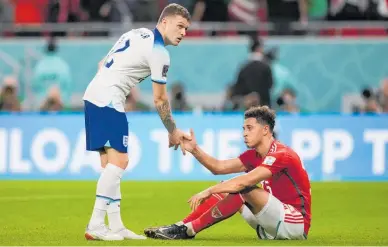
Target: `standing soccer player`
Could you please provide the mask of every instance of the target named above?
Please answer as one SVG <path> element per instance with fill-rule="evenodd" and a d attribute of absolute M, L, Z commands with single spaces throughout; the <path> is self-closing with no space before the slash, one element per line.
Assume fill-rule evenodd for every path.
<path fill-rule="evenodd" d="M 100 152 L 101 164 L 104 169 L 97 183 L 96 198 L 92 215 L 85 234 L 87 240 L 107 240 L 144 239 L 145 237 L 134 233 L 126 228 L 121 220 L 120 209 L 121 194 L 120 187 L 121 177 L 128 164 L 127 146 L 128 142 L 128 124 L 124 110 L 125 99 L 130 90 L 150 75 L 153 82 L 153 94 L 155 106 L 165 127 L 169 134 L 169 145 L 177 148 L 180 144 L 184 155 L 183 142 L 184 138 L 190 141 L 190 137 L 177 128 L 172 116 L 166 88 L 167 74 L 170 64 L 170 58 L 165 46 L 170 45 L 177 46 L 186 34 L 190 19 L 190 14 L 185 8 L 177 4 L 170 4 L 164 9 L 154 30 L 143 28 L 132 30 L 122 35 L 107 55 L 100 63 L 100 68 L 96 75 L 87 88 L 84 96 L 85 110 L 86 140 L 87 150 Z M 104 220 L 108 213 L 109 228 L 105 225 Z"/>
<path fill-rule="evenodd" d="M 228 218 L 240 210 L 243 217 L 256 231 L 258 236 L 262 239 L 288 239 L 301 240 L 306 239 L 309 231 L 311 219 L 311 191 L 308 176 L 298 155 L 290 148 L 274 139 L 273 134 L 275 123 L 275 113 L 266 106 L 254 107 L 245 112 L 244 131 L 244 137 L 245 143 L 249 149 L 237 158 L 226 160 L 218 160 L 205 153 L 196 143 L 193 131 L 191 141 L 185 141 L 184 148 L 193 154 L 198 161 L 214 174 L 229 174 L 243 172 L 247 173 L 218 184 L 205 190 L 194 196 L 189 200 L 193 212 L 180 222 L 169 226 L 145 229 L 145 233 L 150 237 L 166 239 L 187 239 L 192 238 L 201 231 L 219 222 Z M 262 188 L 257 187 L 258 182 L 262 184 Z"/>

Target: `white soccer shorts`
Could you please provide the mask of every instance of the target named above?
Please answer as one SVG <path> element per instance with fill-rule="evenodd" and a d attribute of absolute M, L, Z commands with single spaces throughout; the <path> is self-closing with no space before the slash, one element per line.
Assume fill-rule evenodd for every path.
<path fill-rule="evenodd" d="M 267 203 L 261 211 L 255 215 L 252 214 L 248 208 L 244 209 L 244 213 L 242 215 L 247 222 L 254 228 L 256 229 L 258 236 L 262 239 L 275 240 L 305 240 L 303 216 L 300 212 L 290 205 L 284 204 L 271 194 L 269 194 L 269 199 Z"/>

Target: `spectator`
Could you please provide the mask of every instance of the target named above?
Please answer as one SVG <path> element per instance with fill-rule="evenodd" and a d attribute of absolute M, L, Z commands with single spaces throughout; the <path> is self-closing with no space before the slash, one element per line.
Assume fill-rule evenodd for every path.
<path fill-rule="evenodd" d="M 194 22 L 226 22 L 229 20 L 228 13 L 228 6 L 229 0 L 196 0 L 194 7 L 192 18 L 193 23 Z M 213 36 L 217 34 L 217 32 L 212 30 L 211 35 Z"/>
<path fill-rule="evenodd" d="M 233 97 L 233 95 L 234 85 L 229 85 L 227 88 L 225 96 L 225 99 L 221 110 L 224 111 L 234 111 L 239 110 L 240 105 L 239 98 L 237 97 Z"/>
<path fill-rule="evenodd" d="M 110 21 L 110 13 L 112 9 L 113 4 L 113 0 L 81 0 L 81 7 L 87 12 L 88 16 L 88 20 L 94 22 L 106 22 Z"/>
<path fill-rule="evenodd" d="M 252 92 L 248 94 L 241 97 L 236 96 L 232 96 L 233 94 L 234 86 L 232 85 L 227 88 L 227 91 L 224 103 L 222 107 L 222 111 L 244 111 L 248 109 L 253 106 L 259 106 L 260 104 L 260 97 L 258 93 L 256 92 Z"/>
<path fill-rule="evenodd" d="M 381 88 L 378 94 L 378 100 L 379 104 L 381 107 L 383 112 L 388 113 L 388 78 L 387 78 L 382 81 Z"/>
<path fill-rule="evenodd" d="M 43 24 L 45 21 L 45 15 L 47 8 L 48 0 L 13 0 L 14 5 L 15 9 L 15 18 L 14 20 L 16 24 L 20 24 L 39 25 Z M 19 36 L 38 36 L 42 34 L 40 32 L 30 31 L 28 32 L 26 31 L 16 33 Z"/>
<path fill-rule="evenodd" d="M 111 22 L 112 20 L 115 16 L 113 15 L 114 11 L 115 4 L 113 0 L 81 0 L 81 6 L 85 11 L 88 15 L 88 20 L 91 22 Z M 91 31 L 86 33 L 89 36 L 108 36 L 110 32 L 106 31 Z"/>
<path fill-rule="evenodd" d="M 171 94 L 171 98 L 172 98 L 171 102 L 171 106 L 172 110 L 179 111 L 190 111 L 191 109 L 187 101 L 186 94 L 184 88 L 182 84 L 178 82 L 177 82 L 172 85 Z"/>
<path fill-rule="evenodd" d="M 49 0 L 47 21 L 50 22 L 64 23 L 67 22 L 79 22 L 87 19 L 87 13 L 82 10 L 80 3 L 81 0 Z"/>
<path fill-rule="evenodd" d="M 52 85 L 54 86 L 51 86 L 48 92 L 47 96 L 44 100 L 43 103 L 40 108 L 40 111 L 47 112 L 57 112 L 65 110 L 62 100 L 60 90 L 57 85 Z"/>
<path fill-rule="evenodd" d="M 228 0 L 196 0 L 192 17 L 192 21 L 197 22 L 201 21 L 204 22 L 224 22 L 228 21 Z"/>
<path fill-rule="evenodd" d="M 329 16 L 329 20 L 339 21 L 354 20 L 365 20 L 366 18 L 366 14 L 368 10 L 370 2 L 370 1 L 363 0 L 365 1 L 355 0 L 330 0 Z"/>
<path fill-rule="evenodd" d="M 0 92 L 0 111 L 16 112 L 21 111 L 21 106 L 20 102 L 18 98 L 18 83 L 16 77 L 12 76 L 8 76 L 4 78 L 3 82 L 3 86 Z"/>
<path fill-rule="evenodd" d="M 132 14 L 132 18 L 134 22 L 154 22 L 158 20 L 158 13 L 159 15 L 158 6 L 158 1 L 141 0 L 133 1 L 129 0 L 125 0 L 130 9 Z M 123 0 L 119 0 L 117 1 L 121 1 Z"/>
<path fill-rule="evenodd" d="M 12 0 L 0 0 L 0 23 L 13 23 L 14 21 L 14 7 L 11 1 Z"/>
<path fill-rule="evenodd" d="M 278 60 L 278 49 L 279 48 L 275 47 L 265 52 L 265 57 L 269 64 L 270 64 L 274 81 L 274 85 L 272 88 L 271 93 L 272 99 L 276 99 L 281 96 L 281 92 L 288 86 L 294 86 L 296 85 L 296 81 L 294 76 L 290 70 L 285 66 L 281 64 Z"/>
<path fill-rule="evenodd" d="M 243 100 L 243 104 L 241 109 L 239 110 L 244 111 L 245 111 L 249 109 L 250 107 L 259 106 L 260 104 L 260 97 L 258 93 L 257 92 L 253 92 L 249 94 L 245 96 L 244 96 Z"/>
<path fill-rule="evenodd" d="M 378 16 L 378 19 L 388 20 L 388 1 L 384 0 L 375 0 L 376 4 L 376 12 Z"/>
<path fill-rule="evenodd" d="M 368 100 L 367 100 L 365 105 L 364 112 L 367 113 L 381 113 L 382 111 L 381 107 L 379 105 L 376 99 L 372 98 Z"/>
<path fill-rule="evenodd" d="M 258 14 L 259 4 L 258 0 L 231 0 L 228 7 L 228 11 L 231 19 L 235 21 L 239 21 L 248 24 L 256 24 L 258 20 Z"/>
<path fill-rule="evenodd" d="M 150 109 L 150 107 L 142 102 L 139 101 L 140 97 L 140 92 L 138 88 L 137 87 L 133 87 L 135 88 L 132 88 L 130 94 L 127 96 L 125 106 L 125 112 L 142 111 L 149 111 Z"/>
<path fill-rule="evenodd" d="M 43 100 L 46 96 L 46 90 L 52 86 L 57 85 L 59 89 L 63 96 L 64 102 L 69 102 L 71 97 L 72 90 L 71 89 L 72 82 L 70 69 L 69 66 L 63 58 L 58 55 L 57 50 L 57 46 L 56 42 L 54 38 L 49 40 L 48 45 L 46 49 L 46 53 L 38 62 L 33 72 L 32 89 L 33 94 L 36 96 L 37 104 L 40 105 Z"/>
<path fill-rule="evenodd" d="M 228 10 L 230 18 L 233 21 L 241 22 L 250 25 L 256 25 L 259 20 L 258 16 L 259 6 L 259 1 L 257 0 L 231 0 L 228 7 Z M 240 36 L 241 35 L 247 35 L 253 37 L 257 37 L 257 30 L 253 29 L 252 31 L 239 31 Z"/>
<path fill-rule="evenodd" d="M 39 24 L 44 23 L 45 19 L 45 13 L 47 6 L 49 0 L 13 0 L 13 1 L 15 8 L 15 22 L 18 24 Z"/>
<path fill-rule="evenodd" d="M 325 20 L 327 15 L 328 9 L 328 0 L 317 0 L 319 1 L 313 0 L 308 0 L 307 5 L 308 3 L 308 14 L 309 20 Z"/>
<path fill-rule="evenodd" d="M 297 105 L 296 100 L 296 95 L 295 91 L 291 88 L 285 88 L 282 92 L 280 96 L 277 100 L 277 104 L 279 108 L 279 111 L 284 112 L 292 113 L 296 113 L 300 112 L 299 106 Z"/>
<path fill-rule="evenodd" d="M 68 23 L 66 22 L 73 23 L 83 21 L 87 19 L 87 13 L 83 11 L 80 5 L 80 0 L 49 0 L 46 20 L 47 22 L 60 23 Z M 53 35 L 56 36 L 64 36 L 67 34 L 64 32 L 54 32 Z"/>
<path fill-rule="evenodd" d="M 192 11 L 194 4 L 194 0 L 168 0 L 167 3 L 167 4 L 176 3 L 183 6 L 187 9 L 190 11 L 188 12 L 192 12 Z"/>
<path fill-rule="evenodd" d="M 270 92 L 273 85 L 272 70 L 268 63 L 264 57 L 263 48 L 263 43 L 259 40 L 254 40 L 251 49 L 251 57 L 249 61 L 242 67 L 238 74 L 237 81 L 234 87 L 233 96 L 245 96 L 253 92 L 257 92 L 259 96 L 261 105 L 271 106 L 271 99 Z"/>
<path fill-rule="evenodd" d="M 362 93 L 363 101 L 363 105 L 359 106 L 357 110 L 358 111 L 364 113 L 378 113 L 382 112 L 381 106 L 379 105 L 378 98 L 379 92 L 377 92 L 371 89 L 367 88 L 365 89 L 363 89 Z"/>
<path fill-rule="evenodd" d="M 267 9 L 268 21 L 274 23 L 276 29 L 270 33 L 277 35 L 281 35 L 298 34 L 301 32 L 295 32 L 291 30 L 290 23 L 299 21 L 302 25 L 306 25 L 308 21 L 308 4 L 307 0 L 267 0 Z M 323 1 L 325 0 L 318 0 Z"/>

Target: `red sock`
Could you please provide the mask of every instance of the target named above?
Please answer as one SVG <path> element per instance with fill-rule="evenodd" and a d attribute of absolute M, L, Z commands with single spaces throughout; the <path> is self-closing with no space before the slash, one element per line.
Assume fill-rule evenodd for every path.
<path fill-rule="evenodd" d="M 240 209 L 244 202 L 242 196 L 239 194 L 230 194 L 215 205 L 195 220 L 191 222 L 194 232 L 197 233 L 204 229 L 209 227 L 212 225 L 230 217 L 236 213 Z"/>
<path fill-rule="evenodd" d="M 192 221 L 196 219 L 206 212 L 208 210 L 215 205 L 224 198 L 224 195 L 220 193 L 221 194 L 214 194 L 201 203 L 196 209 L 196 210 L 192 212 L 181 221 L 185 224 Z"/>

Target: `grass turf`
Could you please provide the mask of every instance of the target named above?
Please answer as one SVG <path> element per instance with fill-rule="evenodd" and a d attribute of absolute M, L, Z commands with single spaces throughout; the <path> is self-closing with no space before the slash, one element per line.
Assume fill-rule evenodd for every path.
<path fill-rule="evenodd" d="M 313 245 L 388 245 L 388 183 L 328 183 L 312 183 L 313 210 L 312 225 L 307 241 L 270 241 L 258 240 L 255 231 L 250 228 L 238 214 L 200 233 L 194 240 L 180 241 L 165 241 L 149 239 L 144 241 L 100 242 L 84 240 L 84 231 L 91 214 L 95 196 L 95 190 L 96 182 L 90 181 L 85 182 L 61 181 L 0 181 L 0 245 L 78 245 L 186 245 Z M 141 234 L 145 227 L 173 223 L 183 218 L 189 211 L 187 200 L 190 196 L 213 184 L 212 182 L 129 182 L 122 182 L 122 190 L 123 200 L 121 205 L 123 220 L 129 229 Z"/>

